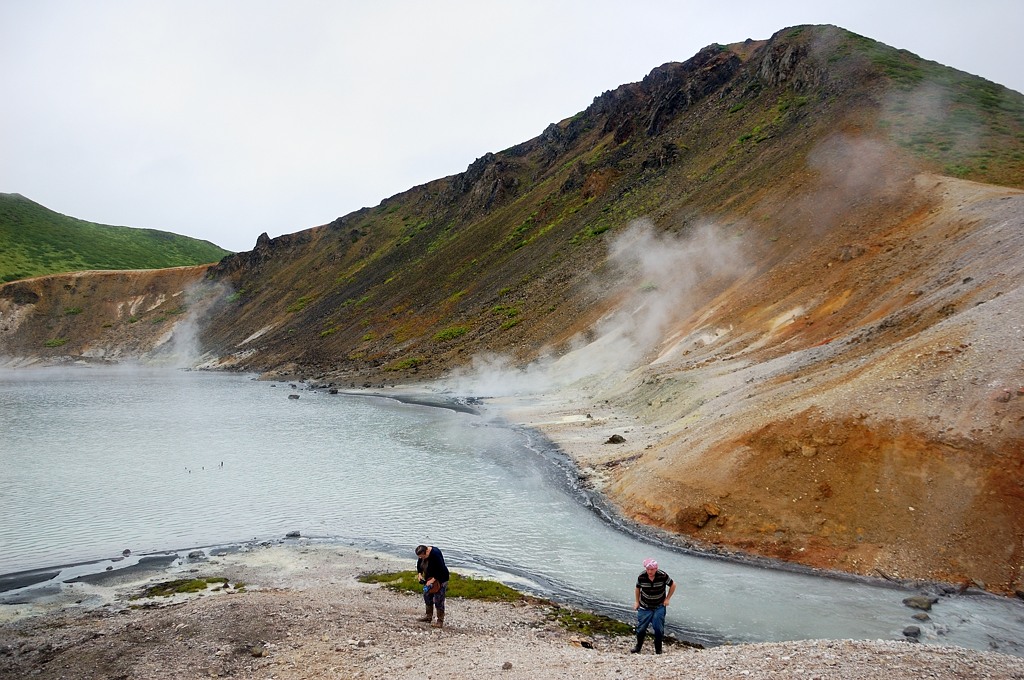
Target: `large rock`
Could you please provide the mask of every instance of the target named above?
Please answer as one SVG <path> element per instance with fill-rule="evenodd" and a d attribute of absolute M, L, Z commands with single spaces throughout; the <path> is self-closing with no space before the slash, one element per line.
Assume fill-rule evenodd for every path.
<path fill-rule="evenodd" d="M 938 601 L 937 597 L 922 595 L 918 595 L 905 598 L 902 602 L 905 606 L 922 610 L 929 611 L 933 605 Z"/>

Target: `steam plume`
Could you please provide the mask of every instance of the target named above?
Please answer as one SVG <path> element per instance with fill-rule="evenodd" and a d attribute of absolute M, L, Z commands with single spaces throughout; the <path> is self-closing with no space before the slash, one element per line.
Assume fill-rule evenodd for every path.
<path fill-rule="evenodd" d="M 570 351 L 559 357 L 546 357 L 518 370 L 509 358 L 492 355 L 475 357 L 471 371 L 455 377 L 455 389 L 461 393 L 495 396 L 541 392 L 566 386 L 585 378 L 601 375 L 609 376 L 632 369 L 657 347 L 671 325 L 683 319 L 708 298 L 715 283 L 733 280 L 745 267 L 739 241 L 723 236 L 719 227 L 710 223 L 694 227 L 683 237 L 659 231 L 649 220 L 639 220 L 632 223 L 625 232 L 610 243 L 608 255 L 612 281 L 603 292 L 621 299 L 615 310 L 597 323 L 590 342 L 582 336 L 575 337 Z"/>

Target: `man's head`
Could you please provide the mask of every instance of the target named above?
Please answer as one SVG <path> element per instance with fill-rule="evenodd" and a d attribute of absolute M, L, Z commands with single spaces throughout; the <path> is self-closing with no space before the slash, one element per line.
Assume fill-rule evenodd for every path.
<path fill-rule="evenodd" d="M 424 545 L 418 545 L 415 549 L 415 553 L 419 558 L 425 557 L 428 553 L 428 547 Z"/>
<path fill-rule="evenodd" d="M 658 562 L 652 558 L 648 558 L 643 561 L 643 565 L 644 569 L 650 573 L 656 572 L 658 568 Z"/>

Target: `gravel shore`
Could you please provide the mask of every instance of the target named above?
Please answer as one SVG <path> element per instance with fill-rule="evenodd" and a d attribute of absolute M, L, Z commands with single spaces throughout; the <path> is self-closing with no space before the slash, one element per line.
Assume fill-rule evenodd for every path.
<path fill-rule="evenodd" d="M 655 656 L 649 643 L 641 655 L 630 655 L 631 637 L 584 636 L 565 631 L 548 616 L 551 606 L 535 601 L 511 604 L 450 599 L 445 629 L 439 630 L 414 620 L 422 613 L 422 599 L 356 580 L 363 573 L 411 569 L 414 561 L 361 550 L 299 541 L 187 562 L 178 573 L 149 573 L 105 585 L 65 584 L 60 591 L 30 603 L 0 605 L 0 678 L 105 678 L 142 679 L 216 677 L 249 678 L 498 678 L 539 680 L 559 678 L 814 678 L 827 679 L 991 678 L 1024 680 L 1024 659 L 1004 654 L 905 642 L 832 640 L 733 645 L 701 650 L 669 643 L 663 655 Z M 147 584 L 184 576 L 226 577 L 230 585 L 213 592 L 129 601 Z"/>

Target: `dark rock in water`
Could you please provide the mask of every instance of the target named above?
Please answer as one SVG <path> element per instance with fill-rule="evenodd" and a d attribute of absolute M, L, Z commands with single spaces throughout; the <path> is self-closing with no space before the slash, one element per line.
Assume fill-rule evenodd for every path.
<path fill-rule="evenodd" d="M 921 631 L 918 626 L 911 625 L 906 627 L 903 631 L 903 635 L 908 638 L 916 639 L 920 637 Z"/>
<path fill-rule="evenodd" d="M 618 434 L 614 434 L 604 443 L 609 444 L 619 444 L 625 442 L 625 438 Z"/>
<path fill-rule="evenodd" d="M 930 616 L 926 613 L 920 612 L 913 615 L 912 618 L 919 621 L 923 622 L 930 621 Z"/>
<path fill-rule="evenodd" d="M 301 536 L 300 532 L 298 531 L 291 531 L 286 534 L 286 538 L 300 538 Z"/>
<path fill-rule="evenodd" d="M 339 390 L 336 388 L 330 388 L 329 390 L 329 394 L 336 395 L 334 394 L 338 394 Z"/>
<path fill-rule="evenodd" d="M 1017 597 L 1021 599 L 1024 599 L 1024 590 L 1019 589 L 1015 591 L 1016 598 Z"/>
<path fill-rule="evenodd" d="M 188 559 L 192 560 L 205 559 L 207 554 L 201 550 L 196 550 L 191 552 L 187 554 Z"/>
<path fill-rule="evenodd" d="M 289 394 L 288 397 L 290 399 L 299 399 L 300 397 L 300 395 L 296 394 Z"/>
<path fill-rule="evenodd" d="M 913 608 L 929 611 L 933 605 L 938 601 L 938 598 L 931 596 L 920 595 L 908 597 L 902 600 L 902 603 L 906 606 Z"/>
<path fill-rule="evenodd" d="M 131 550 L 126 548 L 122 551 L 122 555 L 126 557 L 130 555 L 131 554 Z"/>

